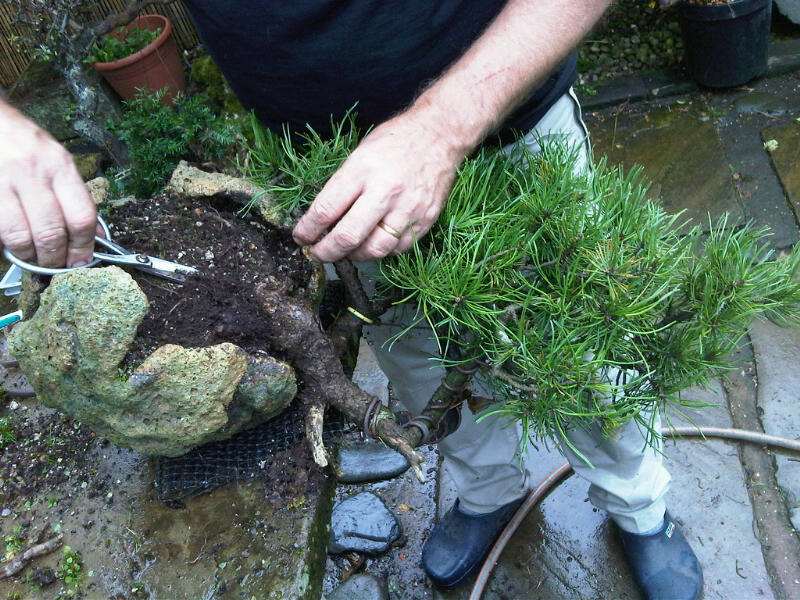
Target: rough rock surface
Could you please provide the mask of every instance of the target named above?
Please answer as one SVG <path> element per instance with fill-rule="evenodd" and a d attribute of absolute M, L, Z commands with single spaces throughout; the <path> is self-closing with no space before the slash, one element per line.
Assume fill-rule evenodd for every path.
<path fill-rule="evenodd" d="M 108 179 L 104 177 L 97 177 L 85 183 L 93 201 L 96 206 L 103 204 L 107 197 L 110 189 L 110 183 Z"/>
<path fill-rule="evenodd" d="M 159 348 L 131 373 L 121 372 L 119 367 L 136 335 L 137 328 L 148 309 L 147 299 L 133 279 L 121 269 L 113 267 L 79 270 L 54 277 L 49 287 L 40 295 L 37 311 L 15 327 L 8 340 L 9 347 L 42 403 L 71 415 L 120 446 L 129 447 L 148 454 L 177 456 L 202 443 L 227 437 L 246 427 L 262 422 L 286 406 L 297 392 L 291 367 L 265 357 L 249 358 L 243 350 L 229 342 L 197 350 L 168 344 Z M 242 392 L 236 395 L 237 387 L 247 371 Z"/>
<path fill-rule="evenodd" d="M 264 189 L 251 182 L 220 173 L 209 173 L 188 165 L 185 161 L 181 161 L 173 173 L 165 191 L 191 197 L 207 197 L 220 196 L 244 204 L 257 198 L 257 207 L 264 220 L 278 227 L 285 227 L 289 225 L 285 218 L 269 200 Z"/>
<path fill-rule="evenodd" d="M 394 514 L 388 509 L 380 498 L 371 492 L 364 492 L 346 499 L 334 507 L 331 520 L 331 533 L 328 551 L 333 554 L 352 551 L 375 555 L 386 551 L 400 535 L 399 524 Z"/>
<path fill-rule="evenodd" d="M 297 393 L 297 385 L 293 369 L 288 365 L 267 355 L 261 356 L 249 356 L 247 370 L 239 382 L 227 413 L 228 424 L 218 432 L 217 440 L 245 428 L 265 421 L 277 415 L 285 409 Z"/>

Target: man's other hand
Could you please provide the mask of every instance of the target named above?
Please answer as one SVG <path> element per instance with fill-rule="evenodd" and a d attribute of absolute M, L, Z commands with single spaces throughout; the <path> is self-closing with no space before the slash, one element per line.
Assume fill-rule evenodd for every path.
<path fill-rule="evenodd" d="M 382 124 L 369 133 L 326 184 L 293 231 L 295 241 L 301 245 L 312 245 L 311 254 L 320 261 L 332 262 L 344 257 L 359 261 L 377 259 L 409 250 L 415 240 L 425 235 L 438 217 L 452 186 L 457 168 L 465 154 L 436 127 L 415 115 L 404 113 Z"/>
<path fill-rule="evenodd" d="M 97 221 L 95 207 L 69 153 L 47 133 L 16 111 L 0 101 L 0 246 L 4 245 L 23 260 L 36 262 L 44 267 L 79 266 L 91 260 Z"/>

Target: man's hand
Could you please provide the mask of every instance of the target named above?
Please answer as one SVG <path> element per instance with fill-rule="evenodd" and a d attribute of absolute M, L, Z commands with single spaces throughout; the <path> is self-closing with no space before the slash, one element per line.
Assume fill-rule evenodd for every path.
<path fill-rule="evenodd" d="M 381 258 L 390 254 L 399 254 L 409 249 L 415 239 L 426 234 L 437 218 L 449 193 L 458 166 L 464 157 L 464 151 L 452 143 L 452 139 L 440 132 L 431 119 L 422 118 L 417 112 L 406 112 L 384 123 L 369 133 L 322 189 L 294 230 L 294 238 L 300 246 L 313 244 L 311 254 L 325 263 L 345 257 L 360 261 Z M 330 231 L 317 241 L 331 227 Z"/>
<path fill-rule="evenodd" d="M 20 258 L 48 267 L 79 266 L 91 260 L 97 223 L 95 207 L 69 153 L 47 133 L 16 111 L 0 101 L 0 246 L 5 245 Z"/>

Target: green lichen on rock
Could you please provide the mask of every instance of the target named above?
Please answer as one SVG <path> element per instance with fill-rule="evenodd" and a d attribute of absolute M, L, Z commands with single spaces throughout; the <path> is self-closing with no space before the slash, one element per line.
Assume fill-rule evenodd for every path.
<path fill-rule="evenodd" d="M 38 308 L 14 329 L 8 339 L 9 347 L 43 404 L 71 415 L 118 445 L 155 455 L 177 456 L 202 443 L 227 437 L 245 428 L 262 422 L 284 408 L 296 394 L 294 374 L 289 366 L 268 357 L 249 358 L 237 345 L 225 343 L 205 348 L 185 348 L 174 345 L 161 346 L 128 376 L 121 371 L 120 366 L 136 336 L 137 329 L 148 310 L 147 298 L 129 274 L 115 266 L 99 269 L 83 269 L 54 277 L 49 287 L 38 296 Z M 247 372 L 242 391 L 237 394 L 237 387 Z"/>
<path fill-rule="evenodd" d="M 123 413 L 109 415 L 117 418 L 114 429 L 125 432 L 125 444 L 149 454 L 179 455 L 196 445 L 215 439 L 216 432 L 227 424 L 227 408 L 231 402 L 237 386 L 247 367 L 247 354 L 234 344 L 225 343 L 205 348 L 185 348 L 174 345 L 161 346 L 132 373 L 127 382 L 131 407 L 135 409 L 136 418 L 131 419 Z M 159 438 L 156 442 L 152 440 L 154 431 L 158 432 Z"/>

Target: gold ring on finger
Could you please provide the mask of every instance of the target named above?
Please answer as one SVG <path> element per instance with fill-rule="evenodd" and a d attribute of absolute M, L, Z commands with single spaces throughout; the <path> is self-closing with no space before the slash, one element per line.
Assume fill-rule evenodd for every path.
<path fill-rule="evenodd" d="M 386 223 L 382 220 L 377 223 L 377 226 L 384 230 L 387 233 L 398 239 L 402 237 L 401 233 Z"/>

